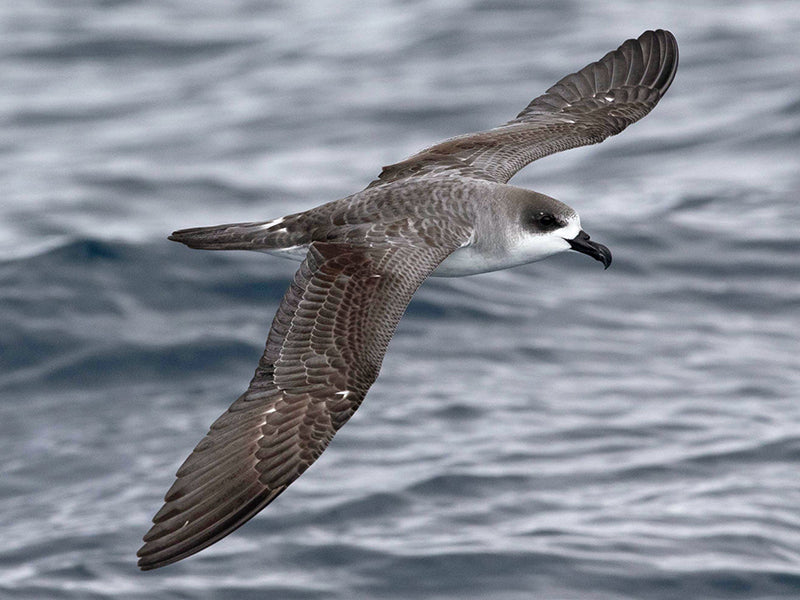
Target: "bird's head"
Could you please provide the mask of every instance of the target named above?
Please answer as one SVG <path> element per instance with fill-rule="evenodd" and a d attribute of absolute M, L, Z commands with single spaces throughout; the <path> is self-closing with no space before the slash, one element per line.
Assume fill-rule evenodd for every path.
<path fill-rule="evenodd" d="M 612 262 L 611 252 L 605 245 L 592 241 L 587 233 L 582 230 L 580 219 L 576 211 L 564 203 L 539 193 L 528 191 L 524 197 L 514 204 L 517 212 L 518 231 L 514 246 L 514 252 L 525 258 L 524 262 L 531 262 L 543 259 L 565 250 L 574 250 L 587 255 L 603 263 L 606 269 Z"/>

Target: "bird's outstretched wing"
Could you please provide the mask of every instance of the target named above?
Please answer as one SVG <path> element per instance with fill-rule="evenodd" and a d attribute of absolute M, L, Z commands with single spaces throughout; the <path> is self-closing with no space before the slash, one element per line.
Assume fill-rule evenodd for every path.
<path fill-rule="evenodd" d="M 513 120 L 497 128 L 452 138 L 424 150 L 399 163 L 384 167 L 378 179 L 371 183 L 370 187 L 414 176 L 450 174 L 506 183 L 516 172 L 531 162 L 553 153 L 580 146 L 597 143 L 618 133 L 650 112 L 672 83 L 678 66 L 678 47 L 674 37 L 668 30 L 645 31 L 638 39 L 627 40 L 616 50 L 608 53 L 603 58 L 564 78 L 534 100 Z"/>
<path fill-rule="evenodd" d="M 223 538 L 263 509 L 318 458 L 337 431 L 357 409 L 378 373 L 386 348 L 413 293 L 437 265 L 466 239 L 470 233 L 451 224 L 447 238 L 434 247 L 424 244 L 394 243 L 390 240 L 381 246 L 361 247 L 338 243 L 314 242 L 280 305 L 267 340 L 266 349 L 248 389 L 213 425 L 182 466 L 138 553 L 140 568 L 146 570 L 164 566 L 191 555 Z"/>

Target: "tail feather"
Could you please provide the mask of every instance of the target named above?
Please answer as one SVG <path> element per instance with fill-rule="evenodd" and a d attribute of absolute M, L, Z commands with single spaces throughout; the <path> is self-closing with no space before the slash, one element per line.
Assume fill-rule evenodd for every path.
<path fill-rule="evenodd" d="M 261 250 L 285 247 L 295 245 L 293 238 L 298 237 L 289 233 L 284 225 L 284 219 L 279 219 L 272 221 L 228 224 L 206 227 L 200 227 L 185 229 L 173 232 L 168 239 L 182 243 L 191 248 L 214 250 Z"/>

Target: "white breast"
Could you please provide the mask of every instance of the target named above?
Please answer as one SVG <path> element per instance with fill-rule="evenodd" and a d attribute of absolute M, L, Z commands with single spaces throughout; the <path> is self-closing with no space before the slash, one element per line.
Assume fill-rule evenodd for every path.
<path fill-rule="evenodd" d="M 474 246 L 468 246 L 458 249 L 451 254 L 435 269 L 431 275 L 437 277 L 457 277 L 493 271 L 503 269 L 514 265 L 506 264 L 505 255 L 488 255 L 480 251 Z"/>
<path fill-rule="evenodd" d="M 522 234 L 507 243 L 507 247 L 500 249 L 497 244 L 492 245 L 490 250 L 484 250 L 479 243 L 472 243 L 456 250 L 441 263 L 431 276 L 444 277 L 463 276 L 499 270 L 538 261 L 571 248 L 570 244 L 565 240 L 574 238 L 581 230 L 580 221 L 577 217 L 565 227 L 545 235 Z"/>

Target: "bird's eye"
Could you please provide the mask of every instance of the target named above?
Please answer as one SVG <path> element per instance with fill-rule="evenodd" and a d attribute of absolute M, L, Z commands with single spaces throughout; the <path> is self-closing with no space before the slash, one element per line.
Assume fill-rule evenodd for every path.
<path fill-rule="evenodd" d="M 537 221 L 540 226 L 544 228 L 549 228 L 555 225 L 556 221 L 555 217 L 549 214 L 543 214 L 538 216 Z"/>
<path fill-rule="evenodd" d="M 536 211 L 526 217 L 527 225 L 531 230 L 541 232 L 546 232 L 553 231 L 564 224 L 552 213 L 541 211 Z"/>

